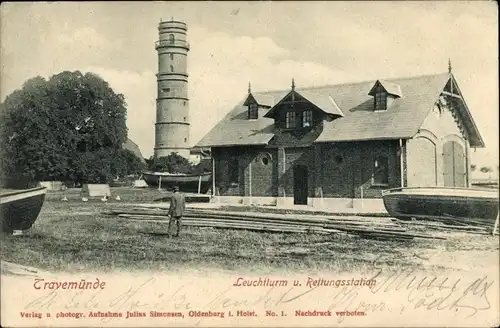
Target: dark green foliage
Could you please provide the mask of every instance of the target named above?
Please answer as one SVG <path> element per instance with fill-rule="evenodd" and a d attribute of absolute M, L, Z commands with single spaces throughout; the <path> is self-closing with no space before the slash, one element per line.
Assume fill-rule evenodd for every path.
<path fill-rule="evenodd" d="M 193 165 L 185 158 L 177 154 L 173 153 L 165 157 L 161 157 L 155 160 L 150 167 L 154 171 L 162 172 L 179 173 L 183 173 L 188 174 L 192 173 Z"/>
<path fill-rule="evenodd" d="M 194 167 L 194 171 L 193 173 L 195 174 L 212 173 L 212 160 L 210 159 L 202 159 L 199 164 L 198 164 Z"/>
<path fill-rule="evenodd" d="M 123 149 L 117 154 L 117 158 L 113 161 L 111 166 L 112 172 L 115 176 L 123 177 L 131 175 L 139 175 L 145 169 L 145 165 L 131 150 Z"/>
<path fill-rule="evenodd" d="M 28 177 L 35 180 L 58 180 L 82 183 L 88 182 L 101 183 L 108 182 L 118 174 L 124 174 L 137 170 L 137 163 L 130 158 L 130 154 L 121 147 L 127 138 L 126 115 L 126 106 L 123 95 L 114 93 L 108 83 L 95 74 L 65 71 L 52 76 L 48 81 L 39 76 L 26 81 L 21 90 L 17 90 L 7 96 L 0 110 L 0 144 L 2 145 L 1 162 L 3 175 Z"/>
<path fill-rule="evenodd" d="M 152 158 L 146 160 L 147 165 L 148 169 L 153 171 L 160 172 L 178 173 L 191 174 L 212 173 L 212 163 L 210 159 L 206 160 L 207 159 L 201 160 L 200 164 L 193 164 L 183 157 L 177 154 L 173 153 L 165 157 L 161 157 L 155 160 L 151 157 Z"/>

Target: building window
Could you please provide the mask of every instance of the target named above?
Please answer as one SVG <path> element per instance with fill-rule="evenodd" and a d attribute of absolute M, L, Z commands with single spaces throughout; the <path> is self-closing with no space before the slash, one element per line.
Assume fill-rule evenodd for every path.
<path fill-rule="evenodd" d="M 288 130 L 289 129 L 295 128 L 296 124 L 296 119 L 295 121 L 296 116 L 295 112 L 288 112 L 286 113 L 285 122 L 285 126 Z"/>
<path fill-rule="evenodd" d="M 170 34 L 169 37 L 170 42 L 172 45 L 175 41 L 175 36 L 172 34 Z"/>
<path fill-rule="evenodd" d="M 260 155 L 260 160 L 261 164 L 266 166 L 267 165 L 269 164 L 272 158 L 270 153 L 264 153 Z"/>
<path fill-rule="evenodd" d="M 184 142 L 187 142 L 187 138 L 184 138 Z"/>
<path fill-rule="evenodd" d="M 373 171 L 373 184 L 376 185 L 388 185 L 389 181 L 388 159 L 388 158 L 384 156 L 380 156 L 376 158 L 375 158 L 374 162 Z"/>
<path fill-rule="evenodd" d="M 386 110 L 387 108 L 387 95 L 385 92 L 381 91 L 380 91 L 375 94 L 375 110 Z"/>
<path fill-rule="evenodd" d="M 170 53 L 170 59 L 173 60 L 174 58 L 174 54 L 172 53 Z"/>
<path fill-rule="evenodd" d="M 173 72 L 174 70 L 174 69 L 173 65 L 170 65 L 170 71 Z"/>
<path fill-rule="evenodd" d="M 250 103 L 248 107 L 248 118 L 251 119 L 257 119 L 258 117 L 258 104 L 254 103 Z"/>
<path fill-rule="evenodd" d="M 184 122 L 186 122 L 186 117 L 183 117 Z"/>
<path fill-rule="evenodd" d="M 169 93 L 170 92 L 170 88 L 164 88 L 162 91 L 166 93 Z"/>
<path fill-rule="evenodd" d="M 312 126 L 312 111 L 310 110 L 306 110 L 308 111 L 304 111 L 302 117 L 302 126 L 304 127 L 308 127 Z"/>
<path fill-rule="evenodd" d="M 239 182 L 239 171 L 238 160 L 236 159 L 230 159 L 228 165 L 228 171 L 229 183 L 232 184 L 238 184 Z"/>

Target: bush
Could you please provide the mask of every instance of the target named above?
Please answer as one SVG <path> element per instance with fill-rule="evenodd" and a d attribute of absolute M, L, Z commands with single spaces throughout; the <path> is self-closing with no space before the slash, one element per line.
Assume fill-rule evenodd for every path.
<path fill-rule="evenodd" d="M 152 157 L 148 160 L 146 160 L 148 169 L 152 171 L 161 172 L 177 173 L 190 174 L 195 174 L 212 173 L 212 164 L 211 160 L 203 160 L 198 164 L 193 164 L 183 157 L 175 153 L 173 153 L 165 157 L 160 157 L 155 161 Z"/>

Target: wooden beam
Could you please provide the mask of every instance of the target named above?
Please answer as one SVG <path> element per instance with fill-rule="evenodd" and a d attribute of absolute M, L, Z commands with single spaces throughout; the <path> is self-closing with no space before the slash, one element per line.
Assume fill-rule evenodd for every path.
<path fill-rule="evenodd" d="M 404 186 L 404 167 L 403 148 L 403 143 L 402 139 L 399 139 L 399 143 L 400 163 L 400 184 L 403 189 Z"/>
<path fill-rule="evenodd" d="M 200 174 L 198 184 L 198 194 L 202 193 L 201 192 L 201 178 L 202 178 Z"/>
<path fill-rule="evenodd" d="M 250 156 L 251 160 L 249 164 L 249 200 L 250 206 L 252 203 L 252 164 L 253 160 Z"/>
<path fill-rule="evenodd" d="M 442 91 L 442 94 L 452 97 L 460 99 L 461 99 L 463 98 L 459 95 L 454 93 L 452 93 L 446 91 Z"/>
<path fill-rule="evenodd" d="M 286 196 L 286 184 L 285 180 L 286 176 L 286 150 L 284 146 L 283 148 L 283 159 L 282 157 L 283 163 L 283 178 L 280 180 L 282 180 L 283 198 L 283 202 L 285 202 Z"/>
<path fill-rule="evenodd" d="M 212 153 L 212 156 L 212 190 L 212 196 L 215 197 L 216 195 L 215 189 L 216 187 L 216 180 L 215 182 L 216 170 L 215 165 L 216 163 L 215 158 Z"/>
<path fill-rule="evenodd" d="M 499 221 L 500 211 L 497 215 L 495 223 L 492 231 L 492 235 L 495 235 L 496 233 L 497 228 L 499 223 Z"/>

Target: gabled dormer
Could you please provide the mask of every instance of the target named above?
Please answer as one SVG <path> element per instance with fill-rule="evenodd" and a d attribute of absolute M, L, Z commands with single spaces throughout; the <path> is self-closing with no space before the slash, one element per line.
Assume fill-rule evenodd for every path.
<path fill-rule="evenodd" d="M 330 95 L 318 94 L 313 93 L 306 90 L 298 92 L 295 89 L 295 83 L 292 79 L 292 90 L 287 94 L 263 116 L 275 119 L 275 126 L 283 130 L 306 131 L 312 129 L 324 120 L 331 121 L 344 115 L 339 107 Z"/>
<path fill-rule="evenodd" d="M 377 80 L 372 88 L 368 94 L 374 98 L 374 103 L 373 101 L 375 111 L 382 111 L 387 110 L 395 99 L 402 97 L 401 87 L 397 84 L 381 80 Z"/>
<path fill-rule="evenodd" d="M 254 120 L 259 118 L 259 109 L 267 109 L 271 108 L 274 104 L 274 99 L 273 97 L 256 93 L 254 95 L 251 91 L 251 86 L 249 82 L 248 91 L 248 95 L 243 105 L 247 107 L 247 118 L 250 120 Z"/>

